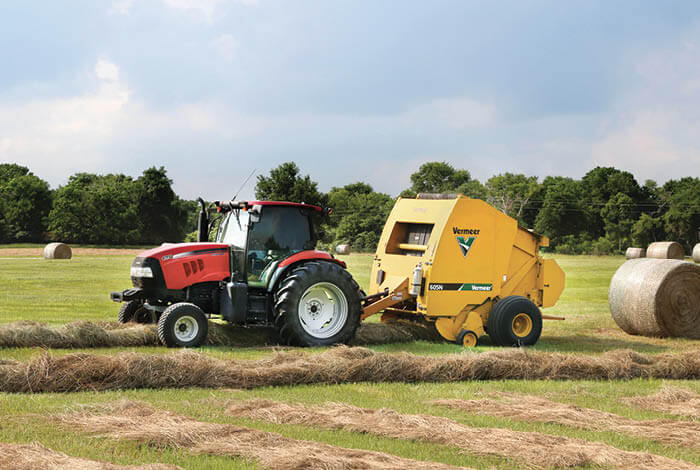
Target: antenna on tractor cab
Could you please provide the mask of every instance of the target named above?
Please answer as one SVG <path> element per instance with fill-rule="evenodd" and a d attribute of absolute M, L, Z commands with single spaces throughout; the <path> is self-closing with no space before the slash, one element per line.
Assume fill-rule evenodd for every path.
<path fill-rule="evenodd" d="M 253 169 L 253 170 L 249 175 L 244 181 L 238 191 L 233 197 L 231 200 L 231 201 L 235 201 L 237 197 L 246 184 L 253 175 L 257 170 L 258 169 Z"/>

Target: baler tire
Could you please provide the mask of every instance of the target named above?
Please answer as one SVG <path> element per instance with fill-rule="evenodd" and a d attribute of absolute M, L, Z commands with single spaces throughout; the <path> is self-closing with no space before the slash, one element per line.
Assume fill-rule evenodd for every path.
<path fill-rule="evenodd" d="M 352 339 L 360 322 L 361 312 L 361 304 L 359 294 L 360 288 L 348 271 L 335 263 L 322 261 L 310 261 L 295 268 L 281 283 L 276 295 L 277 300 L 274 307 L 275 321 L 280 344 L 311 347 L 346 343 Z M 333 302 L 333 312 L 327 323 L 338 321 L 345 323 L 335 324 L 331 323 L 329 335 L 314 335 L 310 330 L 314 328 L 305 322 L 300 312 L 302 301 L 306 298 L 307 307 L 315 302 L 320 305 L 320 315 L 324 314 L 324 304 L 311 296 L 313 288 L 324 290 L 327 297 L 335 296 Z M 340 304 L 339 309 L 345 304 L 345 319 L 341 316 L 336 319 L 336 301 Z M 324 323 L 320 328 L 326 328 Z"/>
<path fill-rule="evenodd" d="M 151 315 L 149 311 L 143 306 L 143 302 L 138 300 L 132 300 L 122 304 L 118 314 L 118 322 L 124 324 L 134 321 L 137 323 L 150 323 Z"/>
<path fill-rule="evenodd" d="M 495 304 L 488 318 L 488 333 L 495 344 L 508 347 L 513 346 L 527 346 L 534 345 L 538 340 L 541 334 L 542 328 L 542 317 L 539 309 L 530 299 L 520 296 L 508 296 Z M 514 327 L 516 318 L 525 322 L 527 326 L 526 330 L 521 336 L 514 331 Z"/>
<path fill-rule="evenodd" d="M 208 320 L 205 314 L 197 305 L 186 302 L 181 302 L 168 306 L 158 320 L 158 335 L 160 342 L 168 347 L 187 347 L 185 348 L 197 347 L 203 344 L 207 338 L 208 328 Z"/>
<path fill-rule="evenodd" d="M 478 343 L 478 335 L 474 332 L 470 330 L 461 330 L 456 339 L 456 343 L 464 347 L 475 347 Z M 465 339 L 470 340 L 469 342 L 474 344 L 465 344 Z"/>

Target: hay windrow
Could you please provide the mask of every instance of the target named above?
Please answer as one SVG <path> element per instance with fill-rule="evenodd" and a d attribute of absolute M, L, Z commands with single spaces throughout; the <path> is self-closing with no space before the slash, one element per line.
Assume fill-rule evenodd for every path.
<path fill-rule="evenodd" d="M 178 466 L 172 465 L 154 464 L 135 466 L 124 466 L 98 461 L 74 457 L 50 449 L 38 443 L 28 444 L 18 444 L 0 443 L 0 468 L 7 470 L 122 470 L 183 470 Z"/>
<path fill-rule="evenodd" d="M 700 379 L 700 353 L 697 349 L 675 354 L 644 355 L 628 350 L 612 351 L 599 356 L 536 352 L 514 349 L 497 350 L 483 353 L 464 353 L 437 357 L 419 356 L 407 353 L 394 354 L 377 352 L 358 347 L 336 347 L 317 354 L 299 351 L 277 353 L 261 360 L 216 359 L 197 352 L 185 351 L 158 355 L 128 352 L 111 355 L 75 354 L 56 356 L 45 353 L 15 364 L 0 365 L 0 391 L 17 393 L 94 391 L 150 388 L 181 388 L 185 387 L 250 389 L 267 386 L 281 386 L 307 384 L 336 384 L 360 382 L 376 383 L 389 382 L 452 382 L 470 380 L 530 380 L 543 379 L 566 380 L 604 380 L 642 378 L 677 379 Z"/>
<path fill-rule="evenodd" d="M 159 344 L 156 325 L 150 324 L 81 321 L 55 327 L 32 321 L 22 321 L 0 326 L 0 348 L 23 347 L 38 347 L 68 349 L 106 347 L 130 347 L 155 346 Z M 416 324 L 405 322 L 385 323 L 364 323 L 359 327 L 351 344 L 356 346 L 363 345 L 408 342 L 420 340 L 435 341 L 443 341 L 438 332 L 430 325 Z M 207 344 L 216 346 L 247 347 L 276 344 L 277 337 L 275 328 L 261 327 L 236 327 L 216 322 L 210 322 Z"/>
<path fill-rule="evenodd" d="M 380 452 L 344 448 L 321 443 L 287 438 L 277 434 L 233 425 L 198 421 L 172 412 L 155 409 L 146 403 L 123 401 L 110 406 L 71 414 L 57 416 L 58 420 L 68 428 L 81 430 L 91 434 L 120 440 L 124 439 L 159 448 L 183 448 L 193 453 L 237 457 L 259 461 L 265 468 L 282 469 L 317 469 L 321 470 L 334 469 L 426 469 L 443 470 L 456 468 L 445 464 L 407 459 Z"/>
<path fill-rule="evenodd" d="M 501 393 L 498 400 L 488 398 L 473 400 L 435 400 L 434 404 L 472 413 L 507 418 L 519 421 L 553 423 L 593 431 L 609 431 L 636 436 L 665 444 L 675 445 L 700 450 L 700 423 L 665 419 L 637 420 L 598 410 L 552 401 L 544 398 L 528 395 Z"/>
<path fill-rule="evenodd" d="M 676 260 L 644 258 L 627 261 L 617 270 L 611 281 L 609 292 L 609 305 L 614 321 L 626 332 L 634 335 L 700 338 L 700 266 L 694 264 Z"/>
<path fill-rule="evenodd" d="M 665 385 L 658 393 L 643 397 L 624 398 L 624 402 L 643 409 L 649 409 L 657 411 L 690 418 L 693 420 L 700 421 L 700 396 L 694 392 L 684 389 Z"/>
<path fill-rule="evenodd" d="M 0 348 L 21 347 L 39 347 L 68 349 L 79 348 L 112 347 L 120 346 L 124 347 L 158 345 L 157 332 L 153 325 L 128 324 L 89 322 L 84 321 L 69 323 L 60 327 L 51 327 L 41 323 L 29 321 L 22 321 L 0 326 Z"/>
<path fill-rule="evenodd" d="M 232 403 L 227 409 L 227 413 L 233 416 L 268 421 L 273 423 L 302 425 L 311 427 L 365 433 L 392 438 L 427 442 L 458 447 L 464 451 L 479 455 L 496 455 L 509 458 L 518 463 L 540 468 L 556 467 L 563 468 L 592 465 L 621 468 L 628 467 L 651 470 L 666 469 L 698 468 L 694 465 L 645 452 L 630 452 L 618 449 L 603 443 L 549 435 L 536 432 L 522 432 L 505 429 L 468 427 L 448 418 L 426 415 L 404 414 L 388 409 L 365 409 L 338 403 L 326 403 L 320 406 L 293 405 L 265 400 L 254 400 L 243 403 Z"/>

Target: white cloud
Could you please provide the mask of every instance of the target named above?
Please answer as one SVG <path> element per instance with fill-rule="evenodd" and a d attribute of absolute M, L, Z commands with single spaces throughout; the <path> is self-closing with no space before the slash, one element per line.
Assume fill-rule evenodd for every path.
<path fill-rule="evenodd" d="M 113 0 L 111 6 L 109 10 L 109 14 L 118 14 L 125 15 L 129 14 L 133 5 L 136 0 Z"/>
<path fill-rule="evenodd" d="M 222 5 L 235 3 L 249 6 L 257 4 L 257 0 L 162 0 L 167 7 L 180 10 L 190 10 L 199 13 L 205 18 L 207 22 L 213 22 L 215 11 Z"/>
<path fill-rule="evenodd" d="M 114 64 L 101 60 L 95 65 L 95 77 L 99 80 L 96 88 L 79 96 L 30 101 L 22 104 L 0 105 L 0 128 L 2 132 L 0 139 L 0 160 L 21 162 L 30 166 L 40 174 L 62 173 L 78 170 L 98 170 L 104 162 L 104 145 L 114 134 L 114 129 L 129 101 L 129 90 L 118 81 L 118 68 Z"/>
<path fill-rule="evenodd" d="M 419 116 L 431 116 L 438 122 L 455 129 L 461 129 L 490 126 L 496 122 L 497 115 L 496 108 L 492 105 L 478 102 L 467 98 L 459 97 L 451 99 L 439 99 L 431 101 L 429 104 L 418 107 L 412 111 Z"/>
<path fill-rule="evenodd" d="M 654 51 L 639 59 L 635 70 L 637 79 L 630 84 L 628 91 L 617 101 L 602 129 L 602 137 L 593 144 L 590 161 L 591 165 L 613 165 L 630 171 L 641 180 L 654 179 L 662 182 L 668 179 L 691 175 L 696 176 L 700 165 L 700 47 L 700 27 L 689 31 L 675 45 Z"/>
<path fill-rule="evenodd" d="M 119 68 L 113 63 L 103 59 L 99 59 L 95 66 L 95 74 L 98 79 L 106 81 L 114 82 L 119 80 Z"/>
<path fill-rule="evenodd" d="M 211 42 L 211 46 L 216 50 L 223 59 L 229 61 L 233 59 L 235 51 L 238 47 L 238 43 L 231 34 L 223 34 L 213 41 Z"/>
<path fill-rule="evenodd" d="M 94 66 L 95 87 L 73 97 L 34 100 L 18 104 L 0 103 L 0 161 L 18 162 L 27 166 L 54 185 L 63 182 L 68 175 L 78 171 L 123 171 L 131 155 L 120 155 L 121 162 L 114 162 L 115 145 L 135 139 L 154 139 L 158 141 L 170 141 L 181 136 L 206 135 L 213 139 L 234 139 L 259 133 L 264 127 L 264 120 L 242 116 L 216 103 L 198 102 L 183 104 L 167 110 L 155 110 L 134 99 L 128 85 L 119 79 L 119 66 L 101 58 Z M 152 149 L 144 149 L 147 154 Z"/>

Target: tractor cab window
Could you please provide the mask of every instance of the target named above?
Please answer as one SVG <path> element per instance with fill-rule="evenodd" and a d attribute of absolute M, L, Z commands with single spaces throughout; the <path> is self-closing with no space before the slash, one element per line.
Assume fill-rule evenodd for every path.
<path fill-rule="evenodd" d="M 309 217 L 305 210 L 296 207 L 274 206 L 263 206 L 260 216 L 260 220 L 252 225 L 249 235 L 248 244 L 248 281 L 265 285 L 280 261 L 297 252 L 313 248 L 314 244 Z"/>
<path fill-rule="evenodd" d="M 248 231 L 249 217 L 248 211 L 234 210 L 226 214 L 218 229 L 216 238 L 216 242 L 229 244 L 231 248 L 232 264 L 232 274 L 234 279 L 241 280 L 245 272 L 245 259 L 246 243 Z"/>

